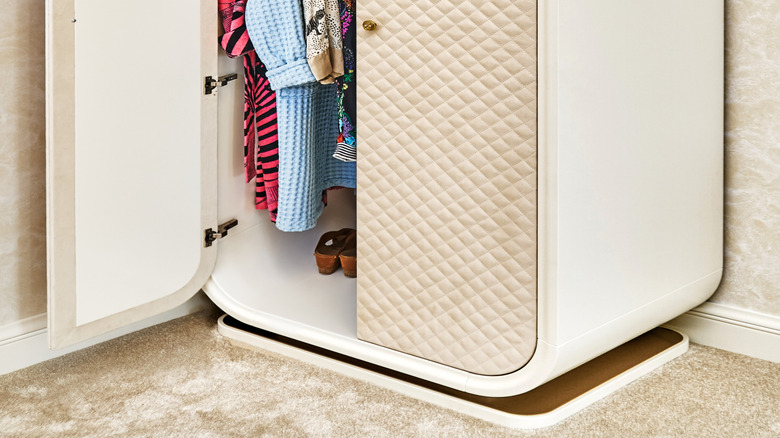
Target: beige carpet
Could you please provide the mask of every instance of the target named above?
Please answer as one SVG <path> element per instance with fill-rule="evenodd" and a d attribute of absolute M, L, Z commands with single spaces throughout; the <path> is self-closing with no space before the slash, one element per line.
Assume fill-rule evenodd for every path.
<path fill-rule="evenodd" d="M 216 313 L 205 312 L 161 325 L 83 350 L 0 378 L 0 437 L 287 437 L 320 436 L 357 437 L 477 437 L 482 436 L 583 437 L 780 437 L 780 365 L 696 345 L 685 355 L 554 427 L 533 431 L 515 431 L 496 426 L 274 354 L 252 351 L 232 346 L 215 332 Z"/>

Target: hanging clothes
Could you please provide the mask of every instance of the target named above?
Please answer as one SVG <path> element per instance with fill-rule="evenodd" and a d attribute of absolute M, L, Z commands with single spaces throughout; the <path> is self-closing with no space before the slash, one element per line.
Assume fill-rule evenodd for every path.
<path fill-rule="evenodd" d="M 344 60 L 344 75 L 336 79 L 339 122 L 339 131 L 336 148 L 333 157 L 346 162 L 355 162 L 357 157 L 356 126 L 356 103 L 357 99 L 356 86 L 356 39 L 355 0 L 338 0 L 341 18 L 342 48 Z"/>
<path fill-rule="evenodd" d="M 303 0 L 303 4 L 305 23 L 305 30 L 307 49 L 307 61 L 316 79 L 323 84 L 333 83 L 336 78 L 344 75 L 344 62 L 342 50 L 342 38 L 340 13 L 338 0 Z"/>
<path fill-rule="evenodd" d="M 318 83 L 307 62 L 302 6 L 299 0 L 249 0 L 246 7 L 246 24 L 253 46 L 268 69 L 266 74 L 272 88 L 276 93 L 278 130 L 279 134 L 279 203 L 276 227 L 284 231 L 303 231 L 314 227 L 323 210 L 323 190 L 334 187 L 356 188 L 356 164 L 343 162 L 331 157 L 338 133 L 338 113 L 335 84 L 325 85 Z"/>
<path fill-rule="evenodd" d="M 244 90 L 244 163 L 246 182 L 255 181 L 255 209 L 268 209 L 271 221 L 276 221 L 278 206 L 278 135 L 276 105 L 276 97 L 266 76 L 266 69 L 252 46 L 245 24 L 245 16 L 246 1 L 219 0 L 219 8 L 225 33 L 220 38 L 220 44 L 229 57 L 243 56 L 245 85 Z"/>

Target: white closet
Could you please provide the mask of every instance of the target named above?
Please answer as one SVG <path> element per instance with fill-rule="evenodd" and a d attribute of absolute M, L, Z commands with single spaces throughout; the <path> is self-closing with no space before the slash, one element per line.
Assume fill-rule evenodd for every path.
<path fill-rule="evenodd" d="M 311 254 L 321 232 L 356 225 L 356 203 L 365 208 L 360 186 L 357 201 L 350 191 L 333 192 L 317 228 L 303 233 L 278 232 L 263 211 L 254 211 L 253 188 L 244 184 L 241 153 L 243 84 L 240 79 L 205 94 L 205 79 L 241 72 L 240 61 L 221 56 L 217 43 L 218 18 L 216 0 L 124 0 L 107 3 L 94 0 L 48 0 L 47 7 L 47 177 L 50 341 L 56 349 L 176 307 L 202 288 L 223 311 L 246 324 L 467 393 L 496 397 L 524 393 L 702 303 L 717 288 L 722 271 L 723 121 L 723 3 L 708 1 L 551 0 L 535 2 L 536 38 L 536 232 L 533 337 L 528 359 L 499 373 L 476 373 L 358 339 L 357 294 L 372 290 L 371 272 L 359 271 L 359 280 L 318 274 Z M 427 2 L 360 0 L 357 23 L 372 19 L 380 26 L 372 35 L 358 28 L 360 119 L 382 120 L 381 99 L 391 81 L 366 80 L 377 63 L 359 64 L 373 56 L 389 56 L 381 42 L 402 18 L 407 32 L 432 27 L 460 2 L 442 2 L 427 15 L 405 13 L 412 3 Z M 502 19 L 502 0 L 480 4 L 486 14 L 440 35 L 456 44 L 482 20 L 497 20 L 505 28 L 530 25 Z M 236 218 L 238 225 L 208 247 L 205 235 Z M 445 52 L 432 54 L 453 66 L 458 63 Z M 361 155 L 370 153 L 370 141 L 358 141 Z M 360 270 L 366 267 L 367 249 L 360 248 Z M 414 89 L 414 77 L 394 90 Z M 359 164 L 359 182 L 372 171 Z M 372 240 L 360 226 L 360 242 Z M 359 125 L 361 139 L 373 136 Z"/>

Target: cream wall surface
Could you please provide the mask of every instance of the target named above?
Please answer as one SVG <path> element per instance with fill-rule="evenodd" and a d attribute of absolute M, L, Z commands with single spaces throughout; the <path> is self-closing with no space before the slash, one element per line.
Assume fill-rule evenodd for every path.
<path fill-rule="evenodd" d="M 780 317 L 780 34 L 776 25 L 780 22 L 780 1 L 752 0 L 728 0 L 726 12 L 726 78 L 726 157 L 725 269 L 723 283 L 710 301 Z"/>
<path fill-rule="evenodd" d="M 780 123 L 780 35 L 775 26 L 780 20 L 780 1 L 750 0 L 727 0 L 726 170 L 727 182 L 725 273 L 723 283 L 712 298 L 713 302 L 780 316 Z M 44 0 L 0 0 L 0 77 L 4 79 L 0 91 L 0 235 L 0 327 L 46 311 L 45 272 L 45 236 L 44 43 Z"/>
<path fill-rule="evenodd" d="M 45 187 L 45 122 L 44 79 L 44 0 L 0 0 L 0 77 L 2 81 L 0 88 L 0 326 L 46 312 Z"/>

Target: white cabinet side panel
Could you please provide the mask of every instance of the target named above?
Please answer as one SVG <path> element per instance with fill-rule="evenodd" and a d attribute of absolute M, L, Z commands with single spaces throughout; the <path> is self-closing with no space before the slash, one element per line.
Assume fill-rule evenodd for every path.
<path fill-rule="evenodd" d="M 719 270 L 722 258 L 723 90 L 723 3 L 706 0 L 625 1 L 621 0 L 561 0 L 559 16 L 558 73 L 558 299 L 559 334 L 550 342 L 560 345 Z M 656 317 L 656 325 L 685 311 L 707 297 L 699 293 Z M 639 333 L 624 333 L 627 339 Z"/>
<path fill-rule="evenodd" d="M 200 104 L 200 9 L 187 0 L 142 0 L 105 2 L 96 0 L 77 0 L 75 9 L 76 151 L 76 239 L 77 324 L 81 325 L 136 306 L 165 295 L 184 286 L 198 269 L 200 255 L 200 192 L 191 188 L 200 186 Z M 176 79 L 158 81 L 159 77 Z"/>

